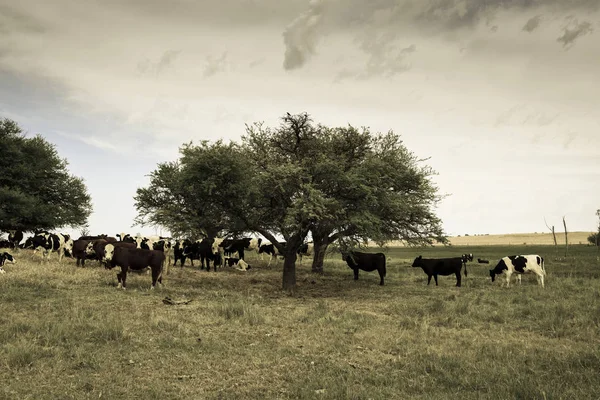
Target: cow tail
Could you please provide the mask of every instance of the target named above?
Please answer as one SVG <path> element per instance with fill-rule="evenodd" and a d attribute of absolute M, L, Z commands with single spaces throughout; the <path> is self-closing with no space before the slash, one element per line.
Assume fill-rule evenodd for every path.
<path fill-rule="evenodd" d="M 546 273 L 544 263 L 544 258 L 540 256 L 541 260 L 541 268 L 543 272 L 544 276 L 546 276 Z"/>
<path fill-rule="evenodd" d="M 467 262 L 465 262 L 464 267 L 464 274 L 466 278 L 468 274 L 467 269 Z"/>

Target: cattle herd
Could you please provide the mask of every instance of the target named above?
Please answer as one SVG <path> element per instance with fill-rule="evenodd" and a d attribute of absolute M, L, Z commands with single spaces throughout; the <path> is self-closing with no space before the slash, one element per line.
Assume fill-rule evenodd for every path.
<path fill-rule="evenodd" d="M 265 254 L 269 256 L 268 266 L 281 255 L 274 245 L 259 238 L 218 238 L 193 240 L 187 239 L 181 240 L 158 236 L 132 236 L 122 232 L 112 237 L 106 235 L 90 236 L 82 236 L 76 240 L 65 234 L 36 231 L 32 236 L 25 239 L 22 231 L 9 231 L 8 240 L 0 240 L 0 274 L 6 273 L 3 268 L 5 263 L 16 264 L 15 257 L 2 249 L 32 249 L 34 253 L 41 252 L 41 262 L 47 261 L 52 253 L 56 253 L 60 263 L 65 256 L 75 258 L 77 266 L 84 267 L 86 260 L 96 260 L 109 269 L 120 267 L 122 271 L 117 274 L 118 287 L 125 289 L 127 272 L 150 270 L 152 277 L 152 289 L 162 282 L 162 273 L 169 274 L 169 266 L 184 265 L 188 258 L 193 267 L 195 259 L 200 261 L 200 268 L 209 271 L 211 262 L 214 270 L 227 266 L 244 272 L 252 268 L 245 260 L 245 252 L 254 252 L 263 259 Z M 538 255 L 514 255 L 501 258 L 495 268 L 489 270 L 491 281 L 495 281 L 496 276 L 504 274 L 507 288 L 509 287 L 511 275 L 516 274 L 519 285 L 523 274 L 531 273 L 536 275 L 538 283 L 543 287 L 545 274 L 544 259 Z M 421 268 L 428 278 L 428 286 L 433 276 L 437 287 L 439 276 L 456 275 L 456 287 L 461 287 L 461 274 L 463 267 L 465 278 L 467 274 L 467 262 L 473 261 L 473 254 L 464 254 L 460 257 L 446 258 L 425 258 L 421 256 L 415 257 L 412 267 Z M 386 256 L 382 253 L 369 253 L 342 250 L 342 258 L 354 273 L 354 279 L 358 280 L 359 270 L 370 272 L 377 271 L 380 278 L 380 285 L 384 285 L 384 279 L 386 275 Z M 298 251 L 299 258 L 313 255 L 313 243 L 304 243 Z M 479 263 L 489 263 L 489 260 L 477 259 Z"/>

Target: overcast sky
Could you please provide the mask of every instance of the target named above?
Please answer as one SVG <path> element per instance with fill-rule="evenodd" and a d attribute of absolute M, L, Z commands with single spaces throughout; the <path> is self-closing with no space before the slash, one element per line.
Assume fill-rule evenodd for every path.
<path fill-rule="evenodd" d="M 284 0 L 137 0 L 123 1 L 51 0 L 0 0 L 0 116 L 16 120 L 29 134 L 41 133 L 69 160 L 71 172 L 84 178 L 93 198 L 94 212 L 89 220 L 92 233 L 157 233 L 151 228 L 131 227 L 135 213 L 132 197 L 158 163 L 177 158 L 179 145 L 190 140 L 240 139 L 246 122 L 263 121 L 273 126 L 284 113 L 308 112 L 319 124 L 367 126 L 374 130 L 400 133 L 406 145 L 440 174 L 434 178 L 442 194 L 450 194 L 437 209 L 448 234 L 544 232 L 544 219 L 560 228 L 564 214 L 570 230 L 593 231 L 597 224 L 596 212 L 600 204 L 600 0 Z"/>

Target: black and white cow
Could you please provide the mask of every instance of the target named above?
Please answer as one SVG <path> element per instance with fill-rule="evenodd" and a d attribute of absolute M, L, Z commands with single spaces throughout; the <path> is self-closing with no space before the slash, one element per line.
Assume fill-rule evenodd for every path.
<path fill-rule="evenodd" d="M 42 250 L 42 263 L 44 260 L 49 261 L 49 256 L 53 251 L 57 253 L 59 262 L 61 262 L 65 253 L 72 254 L 73 241 L 69 235 L 61 234 L 54 234 L 47 232 L 43 232 L 35 235 L 32 240 L 32 244 L 34 251 Z"/>
<path fill-rule="evenodd" d="M 262 238 L 251 238 L 233 239 L 215 238 L 212 245 L 212 253 L 220 255 L 222 261 L 224 261 L 224 257 L 237 255 L 238 258 L 243 259 L 245 258 L 245 251 L 254 251 L 258 253 L 262 242 Z"/>
<path fill-rule="evenodd" d="M 354 272 L 354 280 L 358 280 L 359 274 L 359 270 L 368 271 L 366 272 L 378 271 L 380 278 L 380 285 L 384 285 L 384 279 L 386 275 L 386 256 L 382 253 L 366 253 L 355 251 L 346 252 L 342 251 L 342 258 Z"/>
<path fill-rule="evenodd" d="M 13 249 L 14 247 L 13 243 L 8 240 L 0 240 L 0 249 Z"/>
<path fill-rule="evenodd" d="M 270 257 L 267 267 L 271 265 L 270 264 L 273 258 L 275 258 L 277 265 L 278 256 L 283 256 L 277 247 L 276 247 L 271 243 L 268 243 L 260 245 L 258 253 L 261 254 L 268 254 Z M 285 246 L 287 242 L 280 242 L 281 245 Z"/>
<path fill-rule="evenodd" d="M 118 247 L 110 243 L 105 246 L 103 260 L 106 269 L 111 269 L 118 266 L 121 267 L 121 272 L 117 274 L 118 284 L 118 288 L 126 289 L 126 279 L 128 270 L 144 270 L 150 266 L 152 273 L 152 284 L 151 289 L 154 289 L 157 283 L 162 284 L 162 273 L 165 260 L 165 256 L 163 252 L 152 250 L 134 248 Z"/>
<path fill-rule="evenodd" d="M 210 271 L 210 261 L 214 261 L 214 271 L 217 271 L 217 266 L 218 258 L 214 256 L 212 251 L 213 239 L 200 239 L 190 243 L 184 248 L 183 253 L 183 257 L 190 259 L 191 264 L 193 267 L 193 260 L 201 260 L 201 269 L 205 269 L 205 262 L 207 271 Z"/>
<path fill-rule="evenodd" d="M 461 287 L 461 270 L 464 264 L 465 270 L 465 277 L 467 276 L 466 259 L 463 257 L 428 259 L 418 256 L 414 261 L 412 267 L 421 267 L 425 274 L 429 277 L 427 283 L 429 286 L 432 276 L 435 280 L 436 286 L 438 286 L 438 275 L 445 276 L 455 274 L 457 281 L 456 286 Z"/>
<path fill-rule="evenodd" d="M 297 252 L 297 255 L 298 253 L 300 260 L 301 264 L 304 256 L 309 257 L 313 255 L 314 251 L 314 243 L 310 242 L 312 243 L 305 243 L 301 245 Z"/>
<path fill-rule="evenodd" d="M 521 284 L 521 276 L 526 273 L 531 273 L 536 274 L 537 282 L 544 288 L 544 278 L 546 274 L 543 257 L 536 254 L 532 254 L 530 255 L 515 255 L 503 257 L 498 263 L 495 268 L 489 271 L 492 282 L 494 282 L 496 275 L 500 275 L 504 273 L 506 277 L 506 284 L 508 288 L 510 284 L 510 278 L 512 274 L 516 274 L 519 284 Z"/>
<path fill-rule="evenodd" d="M 2 252 L 4 253 L 0 253 L 0 273 L 4 275 L 5 271 L 3 267 L 5 263 L 16 264 L 16 261 L 12 255 L 7 252 Z"/>
<path fill-rule="evenodd" d="M 192 244 L 192 241 L 188 239 L 183 239 L 185 240 L 177 240 L 174 242 L 173 249 L 173 260 L 174 258 L 173 266 L 175 266 L 178 260 L 179 262 L 180 260 L 181 267 L 183 267 L 185 263 L 186 258 L 187 258 L 184 254 L 184 249 Z"/>
<path fill-rule="evenodd" d="M 241 271 L 246 271 L 249 269 L 251 269 L 251 265 L 248 264 L 242 259 L 230 257 L 225 257 L 225 265 Z"/>

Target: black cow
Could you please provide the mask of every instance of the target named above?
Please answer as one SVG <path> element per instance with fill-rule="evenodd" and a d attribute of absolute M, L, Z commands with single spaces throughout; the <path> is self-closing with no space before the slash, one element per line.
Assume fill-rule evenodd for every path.
<path fill-rule="evenodd" d="M 467 274 L 466 261 L 464 257 L 445 258 L 433 259 L 426 259 L 421 256 L 414 259 L 412 267 L 421 267 L 428 277 L 428 286 L 433 275 L 437 287 L 438 285 L 438 275 L 446 276 L 455 274 L 457 281 L 456 286 L 461 287 L 461 270 L 464 264 L 465 269 L 464 273 L 466 278 Z"/>
<path fill-rule="evenodd" d="M 102 260 L 105 264 L 105 268 L 110 269 L 118 266 L 121 267 L 121 272 L 117 274 L 118 284 L 118 288 L 126 289 L 126 279 L 128 270 L 143 270 L 150 266 L 152 274 L 152 284 L 151 289 L 155 289 L 156 283 L 162 284 L 162 273 L 165 260 L 165 254 L 159 251 L 115 246 L 114 244 L 106 244 L 104 251 L 104 256 Z"/>
<path fill-rule="evenodd" d="M 77 239 L 80 240 L 86 240 L 91 241 L 89 240 L 106 239 L 108 236 L 106 234 L 102 234 L 100 235 L 96 235 L 92 236 L 88 235 L 81 236 Z"/>
<path fill-rule="evenodd" d="M 364 253 L 356 251 L 351 251 L 349 252 L 342 252 L 342 258 L 354 272 L 354 280 L 358 280 L 359 270 L 361 270 L 369 272 L 377 270 L 380 277 L 380 285 L 384 285 L 384 279 L 386 275 L 386 256 L 382 253 Z"/>
<path fill-rule="evenodd" d="M 95 258 L 94 255 L 88 255 L 86 251 L 87 247 L 91 240 L 79 239 L 73 242 L 72 254 L 76 259 L 76 266 L 80 266 L 84 267 L 86 258 Z"/>
<path fill-rule="evenodd" d="M 30 237 L 29 237 L 21 244 L 18 246 L 22 249 L 33 249 L 33 236 L 32 236 Z"/>
<path fill-rule="evenodd" d="M 8 240 L 8 241 L 12 243 L 12 248 L 18 249 L 18 247 L 20 243 L 23 239 L 24 238 L 24 234 L 22 231 L 18 230 L 11 230 L 13 231 L 9 231 Z"/>
<path fill-rule="evenodd" d="M 135 239 L 129 234 L 121 233 L 115 235 L 118 239 L 119 237 L 119 241 L 131 243 L 135 243 Z"/>
<path fill-rule="evenodd" d="M 96 259 L 97 259 L 101 264 L 105 254 L 105 247 L 110 244 L 116 248 L 135 248 L 137 244 L 129 242 L 114 242 L 112 243 L 108 242 L 104 239 L 99 239 L 94 241 L 90 241 L 86 249 L 86 254 Z"/>
<path fill-rule="evenodd" d="M 3 248 L 13 249 L 14 248 L 14 244 L 11 241 L 7 240 L 0 240 L 0 249 Z"/>
<path fill-rule="evenodd" d="M 210 271 L 210 261 L 213 261 L 213 268 L 215 272 L 217 269 L 217 264 L 220 264 L 221 260 L 221 257 L 219 253 L 213 253 L 213 247 L 214 239 L 202 239 L 194 242 L 185 247 L 183 254 L 185 257 L 189 258 L 193 267 L 193 260 L 201 260 L 201 269 L 204 269 L 206 260 L 206 268 L 207 272 Z"/>
<path fill-rule="evenodd" d="M 178 260 L 179 262 L 180 260 L 181 267 L 183 267 L 185 263 L 186 258 L 187 258 L 184 254 L 184 249 L 192 244 L 191 240 L 186 239 L 184 240 L 179 240 L 175 241 L 175 243 L 173 247 L 173 260 L 174 258 L 173 266 L 175 266 Z"/>
<path fill-rule="evenodd" d="M 477 259 L 478 263 L 487 264 L 489 264 L 489 260 L 479 258 Z"/>
<path fill-rule="evenodd" d="M 303 243 L 300 247 L 297 252 L 300 258 L 300 262 L 302 263 L 303 257 L 306 256 L 308 257 L 313 255 L 314 249 L 314 243 Z"/>

